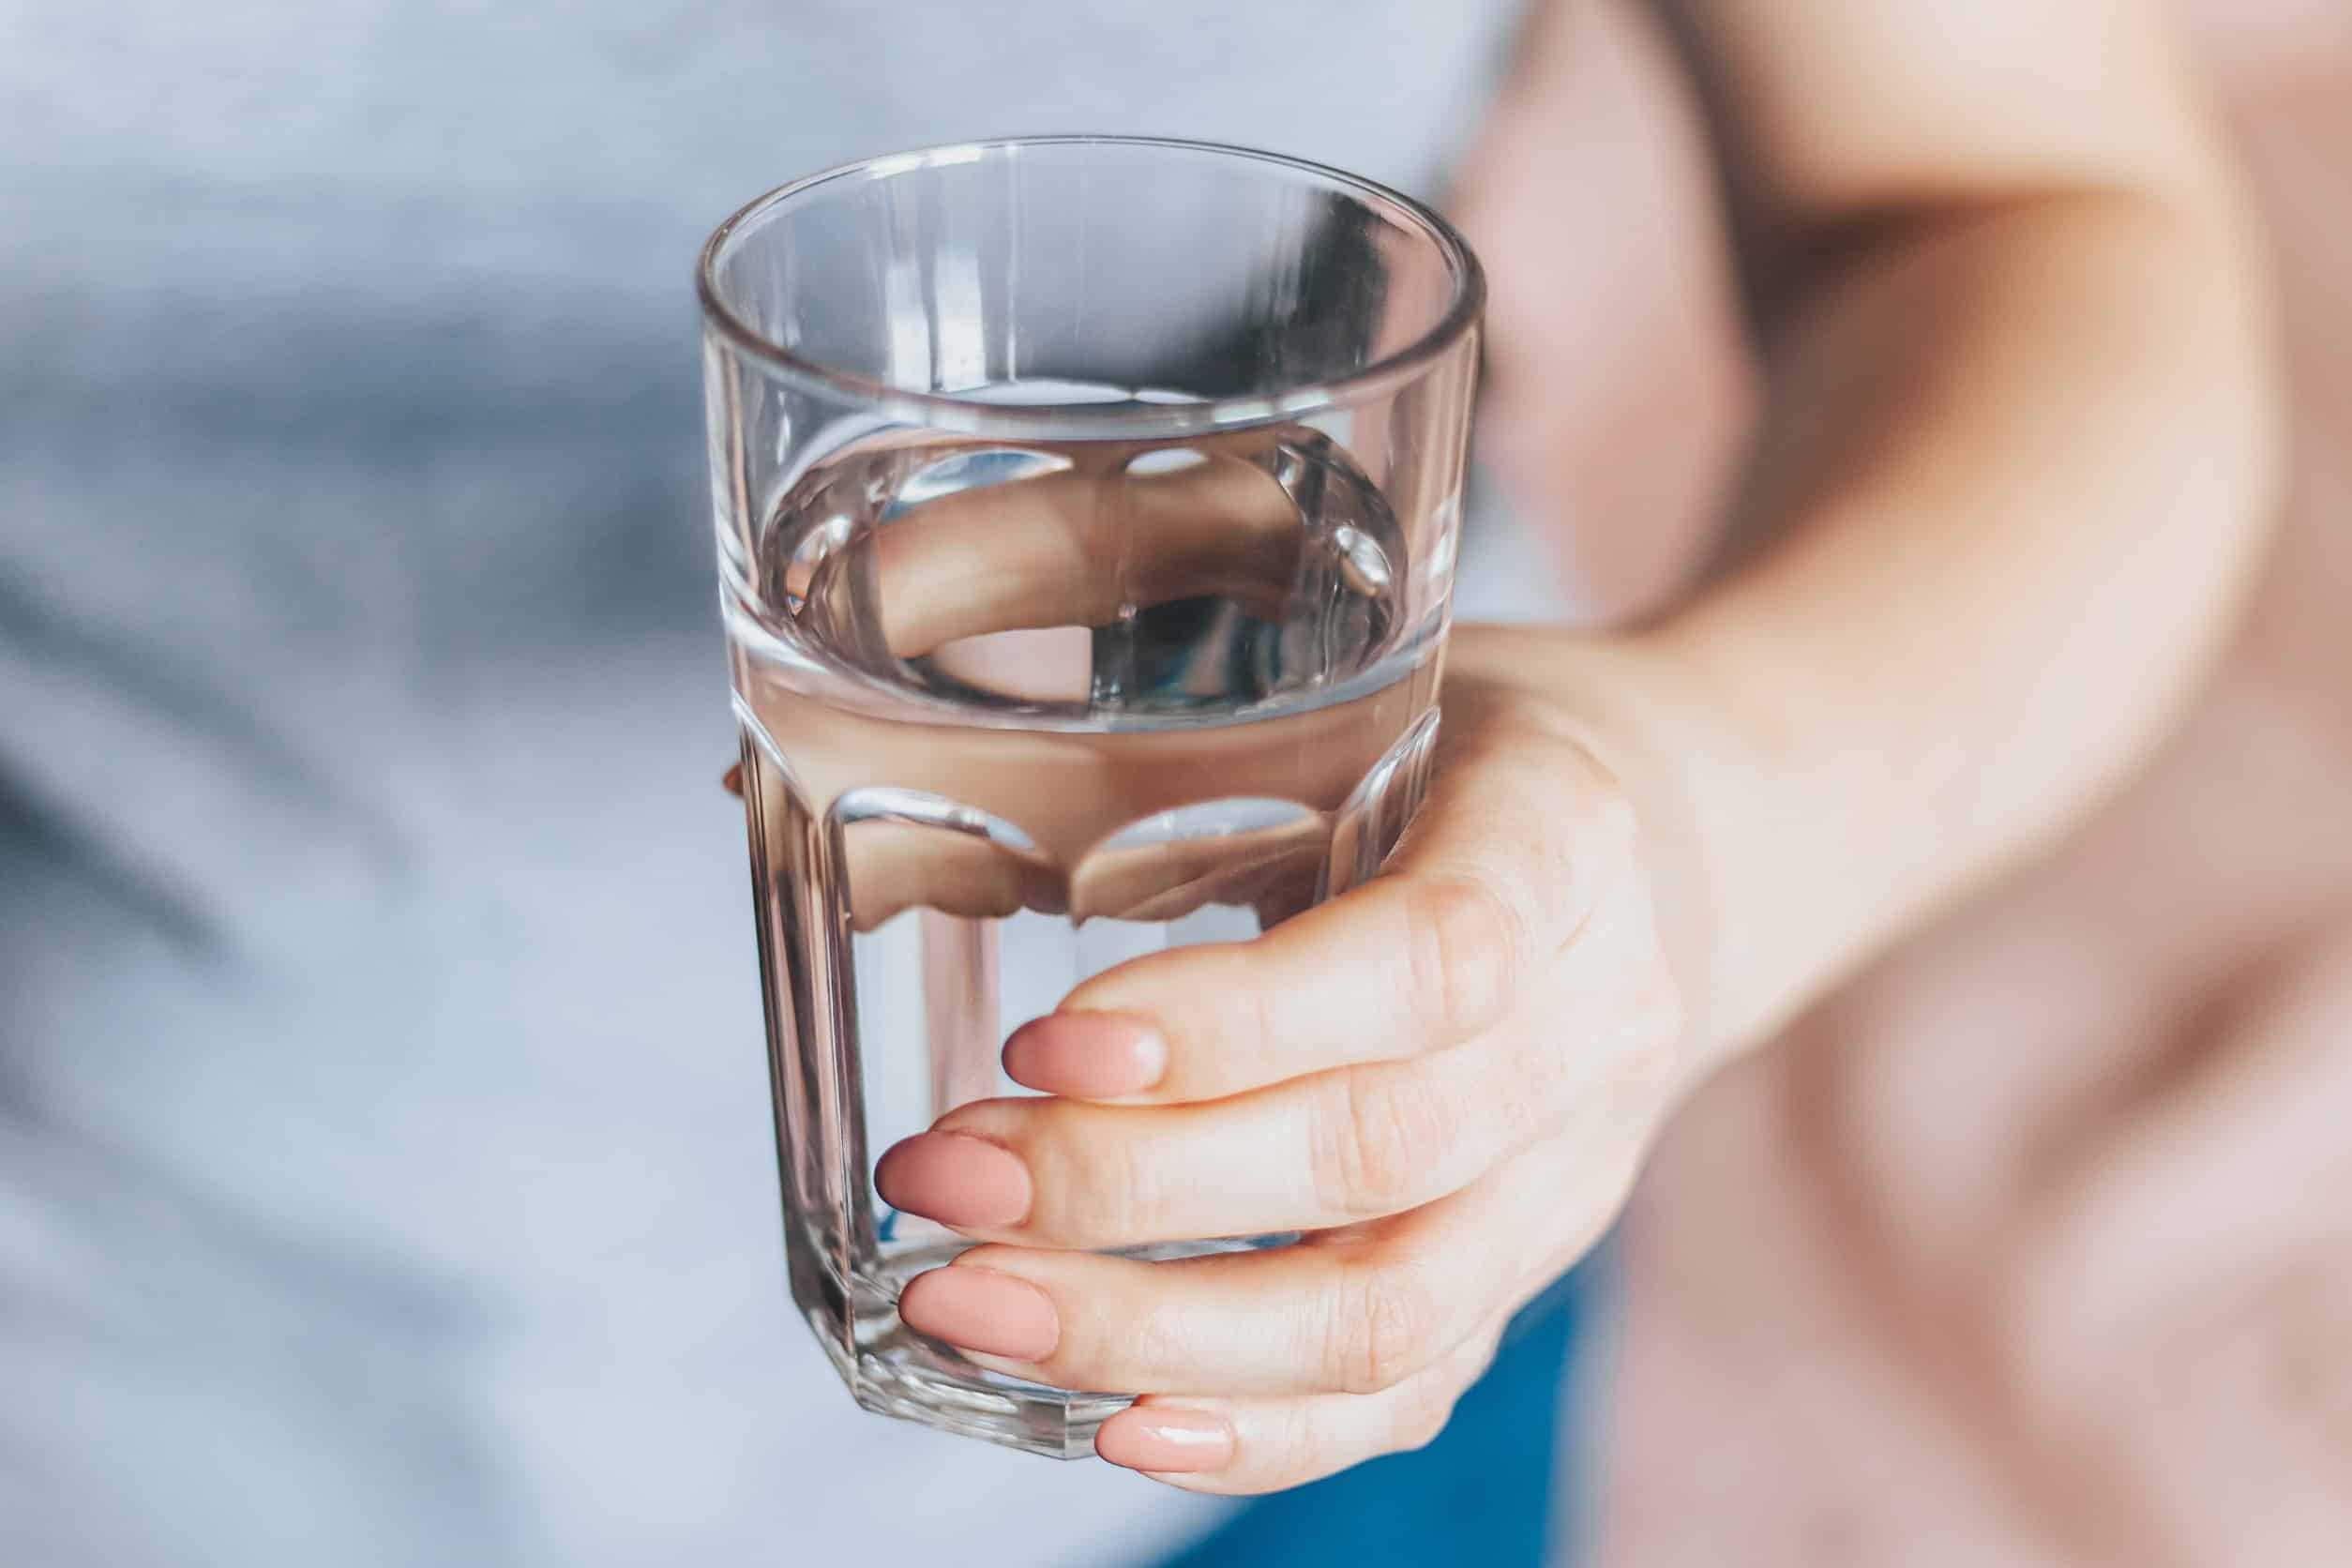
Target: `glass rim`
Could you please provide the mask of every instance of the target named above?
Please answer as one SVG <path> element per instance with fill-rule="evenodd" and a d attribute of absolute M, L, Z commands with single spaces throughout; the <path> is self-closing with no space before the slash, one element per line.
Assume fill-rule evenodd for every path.
<path fill-rule="evenodd" d="M 1380 182 L 1304 158 L 1245 146 L 1193 139 L 1103 134 L 1046 134 L 981 139 L 855 159 L 799 177 L 754 198 L 725 219 L 707 238 L 697 260 L 696 288 L 706 327 L 740 353 L 790 383 L 852 400 L 869 410 L 904 415 L 910 423 L 964 433 L 1068 437 L 1075 427 L 1097 438 L 1156 439 L 1291 420 L 1350 405 L 1420 374 L 1476 329 L 1485 300 L 1485 272 L 1473 250 L 1454 225 L 1428 206 Z M 1071 146 L 1155 149 L 1270 165 L 1343 189 L 1392 213 L 1431 243 L 1448 268 L 1454 294 L 1438 321 L 1409 342 L 1365 365 L 1282 391 L 1116 408 L 1082 403 L 1006 404 L 958 393 L 899 388 L 799 354 L 753 328 L 724 298 L 716 278 L 723 255 L 746 226 L 837 180 L 882 179 L 912 171 L 970 163 L 1026 148 Z"/>

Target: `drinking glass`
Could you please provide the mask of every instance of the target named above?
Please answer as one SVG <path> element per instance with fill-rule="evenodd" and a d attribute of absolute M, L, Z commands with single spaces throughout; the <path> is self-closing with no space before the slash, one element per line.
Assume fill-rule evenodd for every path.
<path fill-rule="evenodd" d="M 1260 151 L 1158 140 L 1054 136 L 972 143 L 874 159 L 807 177 L 759 198 L 718 227 L 701 257 L 709 441 L 725 627 L 739 720 L 792 1296 L 862 1406 L 1046 1455 L 1078 1456 L 1126 1395 L 1047 1388 L 988 1370 L 900 1322 L 902 1285 L 967 1244 L 955 1233 L 882 1202 L 871 1181 L 880 1153 L 963 1103 L 1021 1093 L 998 1067 L 1003 1034 L 1096 972 L 1180 943 L 1243 940 L 1375 874 L 1422 794 L 1435 726 L 1484 291 L 1478 264 L 1457 234 L 1425 207 L 1364 179 Z M 1204 1238 L 1136 1251 L 1156 1259 L 1281 1239 Z"/>

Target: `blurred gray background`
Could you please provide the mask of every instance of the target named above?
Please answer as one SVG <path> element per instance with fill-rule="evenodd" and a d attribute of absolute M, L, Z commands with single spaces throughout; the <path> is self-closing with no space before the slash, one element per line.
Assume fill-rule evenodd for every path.
<path fill-rule="evenodd" d="M 734 748 L 714 611 L 690 263 L 706 230 L 752 194 L 817 166 L 896 147 L 1011 131 L 1086 128 L 1206 136 L 1310 155 L 1433 193 L 1500 69 L 1512 8 L 1378 0 L 1186 4 L 519 3 L 0 0 L 0 1561 L 35 1566 L 835 1561 L 867 1537 L 959 1563 L 1142 1560 L 1218 1509 L 1088 1466 L 1052 1467 L 856 1413 L 784 1297 L 740 816 L 716 785 Z"/>

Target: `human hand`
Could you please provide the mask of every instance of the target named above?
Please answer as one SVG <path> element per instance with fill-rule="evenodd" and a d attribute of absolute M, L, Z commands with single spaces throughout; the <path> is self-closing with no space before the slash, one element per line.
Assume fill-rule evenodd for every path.
<path fill-rule="evenodd" d="M 1188 947 L 1145 957 L 1086 981 L 1055 1012 L 1015 1032 L 1003 1053 L 1009 1076 L 1051 1096 L 968 1104 L 884 1154 L 875 1179 L 885 1199 L 983 1243 L 907 1286 L 903 1319 L 999 1370 L 1057 1386 L 1142 1395 L 1097 1437 L 1102 1456 L 1191 1490 L 1245 1494 L 1289 1486 L 1430 1439 L 1489 1360 L 1509 1317 L 1598 1239 L 1621 1206 L 1645 1146 L 1684 1078 L 1680 992 L 1665 957 L 1634 805 L 1529 672 L 1525 634 L 1462 629 L 1450 655 L 1439 768 L 1428 800 L 1382 877 L 1245 942 Z M 1152 1264 L 1096 1252 L 1159 1241 L 1304 1231 L 1297 1245 Z"/>

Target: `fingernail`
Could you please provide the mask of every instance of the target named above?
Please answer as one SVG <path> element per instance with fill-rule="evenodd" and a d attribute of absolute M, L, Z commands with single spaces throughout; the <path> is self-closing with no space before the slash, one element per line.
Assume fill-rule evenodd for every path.
<path fill-rule="evenodd" d="M 1231 1431 L 1222 1419 L 1202 1410 L 1136 1405 L 1111 1417 L 1096 1432 L 1095 1446 L 1098 1455 L 1108 1462 L 1140 1471 L 1158 1473 L 1197 1473 L 1219 1470 L 1230 1461 L 1234 1445 Z"/>
<path fill-rule="evenodd" d="M 891 1206 L 953 1227 L 1003 1227 L 1018 1224 L 1028 1213 L 1033 1196 L 1029 1174 L 1020 1160 L 1009 1151 L 973 1137 L 955 1133 L 927 1132 L 903 1140 L 885 1153 L 876 1166 L 875 1188 Z"/>
<path fill-rule="evenodd" d="M 1003 1055 L 1004 1071 L 1016 1082 L 1043 1092 L 1089 1098 L 1103 1098 L 1139 1093 L 1158 1082 L 1166 1068 L 1167 1048 L 1159 1033 L 1138 1021 L 1111 1013 L 1077 1012 L 1048 1015 L 1021 1026 L 1009 1039 Z"/>
<path fill-rule="evenodd" d="M 1030 1362 L 1040 1361 L 1052 1354 L 1059 1338 L 1058 1318 L 1049 1298 L 1024 1280 L 978 1266 L 951 1266 L 924 1273 L 906 1285 L 899 1301 L 899 1316 L 912 1328 L 970 1350 Z"/>

